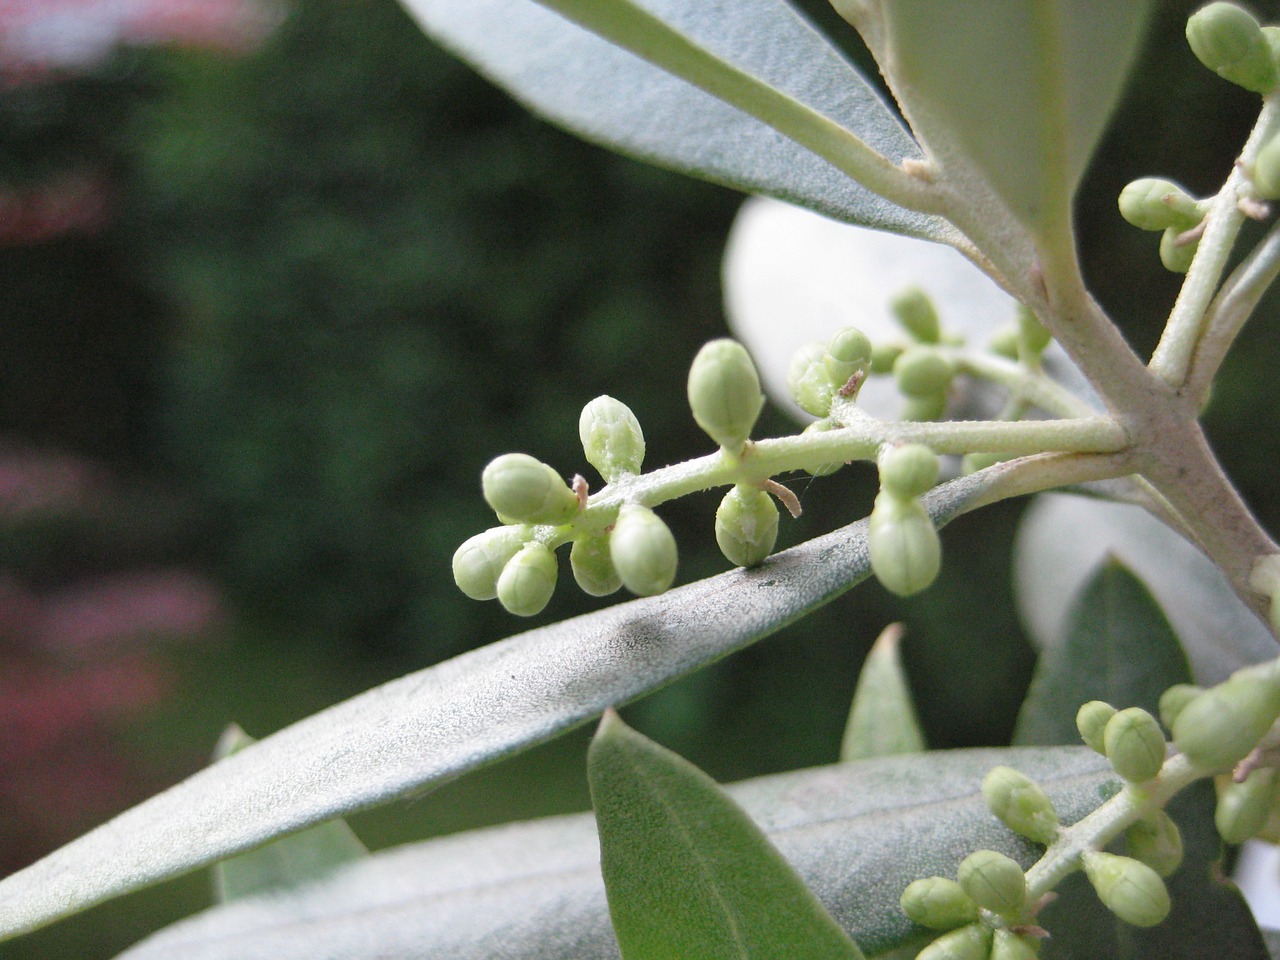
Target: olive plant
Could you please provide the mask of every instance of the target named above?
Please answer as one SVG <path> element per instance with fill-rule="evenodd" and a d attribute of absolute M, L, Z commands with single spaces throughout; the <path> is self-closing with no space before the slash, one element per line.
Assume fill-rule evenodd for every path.
<path fill-rule="evenodd" d="M 535 629 L 384 685 L 255 743 L 233 731 L 212 766 L 0 883 L 0 935 L 15 936 L 129 890 L 213 863 L 223 904 L 139 943 L 125 957 L 793 958 L 1269 957 L 1263 934 L 1221 870 L 1222 846 L 1280 834 L 1280 650 L 1280 549 L 1255 520 L 1211 453 L 1198 418 L 1225 356 L 1280 268 L 1280 226 L 1238 251 L 1245 222 L 1270 220 L 1280 189 L 1280 31 L 1234 3 L 1210 3 L 1187 22 L 1188 56 L 1260 98 L 1258 120 L 1219 191 L 1202 198 L 1158 176 L 1134 181 L 1117 197 L 1121 217 L 1159 236 L 1150 255 L 1185 278 L 1155 351 L 1144 362 L 1085 286 L 1077 256 L 1072 202 L 1141 43 L 1151 0 L 832 0 L 876 61 L 906 125 L 862 74 L 781 0 L 404 0 L 425 30 L 549 119 L 623 152 L 772 198 L 749 201 L 730 245 L 725 278 L 736 337 L 711 341 L 691 361 L 686 396 L 713 452 L 688 462 L 647 470 L 644 428 L 621 395 L 586 398 L 579 426 L 584 456 L 602 484 L 515 451 L 494 456 L 479 481 L 496 523 L 459 546 L 451 571 L 467 602 L 495 600 L 517 617 L 540 613 L 557 587 L 563 546 L 577 587 L 599 597 L 624 589 L 638 598 L 565 622 Z M 1061 487 L 1092 499 L 1044 499 L 1025 520 L 1017 576 L 1041 656 L 1010 748 L 927 753 L 897 651 L 898 627 L 887 628 L 864 665 L 838 765 L 721 788 L 697 768 L 627 727 L 612 709 L 771 633 L 870 576 L 904 598 L 928 589 L 940 570 L 943 524 L 980 506 Z M 601 716 L 587 761 L 595 815 L 514 825 L 369 855 L 338 817 L 436 785 Z M 809 213 L 823 214 L 824 238 L 890 232 L 896 264 L 922 273 L 873 306 L 894 324 L 841 324 L 776 355 L 788 308 L 742 292 L 782 258 L 769 227 Z M 859 461 L 874 465 L 881 489 L 867 519 L 775 554 L 782 513 L 800 510 L 788 475 L 827 475 Z M 720 488 L 713 533 L 733 571 L 676 587 L 679 546 L 659 512 L 670 499 Z M 956 320 L 962 306 L 929 293 L 939 250 L 964 283 L 982 284 L 983 336 Z M 767 391 L 806 422 L 790 436 L 755 437 Z"/>

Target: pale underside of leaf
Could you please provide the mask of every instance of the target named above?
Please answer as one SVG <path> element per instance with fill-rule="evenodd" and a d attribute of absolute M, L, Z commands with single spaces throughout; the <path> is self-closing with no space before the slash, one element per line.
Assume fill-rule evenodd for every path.
<path fill-rule="evenodd" d="M 538 113 L 586 139 L 634 157 L 750 192 L 778 196 L 842 220 L 930 239 L 954 239 L 958 235 L 944 220 L 907 210 L 872 193 L 777 129 L 529 0 L 402 0 L 424 30 Z M 802 110 L 824 117 L 834 136 L 846 130 L 892 162 L 920 155 L 918 146 L 860 73 L 782 0 L 603 0 L 585 5 L 579 0 L 547 0 L 604 28 L 619 21 L 618 34 L 634 41 L 642 54 L 739 100 L 745 109 L 781 94 Z"/>
<path fill-rule="evenodd" d="M 255 847 L 283 834 L 432 787 L 576 727 L 613 705 L 625 703 L 764 637 L 848 589 L 868 575 L 865 520 L 781 553 L 751 571 L 736 570 L 667 592 L 520 634 L 376 688 L 297 723 L 200 772 L 0 882 L 0 937 L 14 936 L 113 897 Z M 981 478 L 968 477 L 938 487 L 925 500 L 937 520 L 944 523 L 981 492 Z"/>
<path fill-rule="evenodd" d="M 609 923 L 593 818 L 584 815 L 503 826 L 386 851 L 348 867 L 292 896 L 244 900 L 202 913 L 159 933 L 123 954 L 119 960 L 402 960 L 429 956 L 463 960 L 618 960 L 618 950 Z M 781 852 L 840 925 L 873 957 L 907 943 L 921 943 L 925 932 L 907 921 L 897 902 L 909 881 L 928 875 L 953 875 L 960 860 L 977 848 L 999 849 L 1028 866 L 1040 849 L 1008 832 L 990 813 L 978 790 L 983 775 L 996 764 L 1012 764 L 1043 785 L 1066 823 L 1073 822 L 1099 803 L 1099 787 L 1111 777 L 1105 760 L 1083 747 L 1024 750 L 964 750 L 885 758 L 772 776 L 726 788 Z"/>

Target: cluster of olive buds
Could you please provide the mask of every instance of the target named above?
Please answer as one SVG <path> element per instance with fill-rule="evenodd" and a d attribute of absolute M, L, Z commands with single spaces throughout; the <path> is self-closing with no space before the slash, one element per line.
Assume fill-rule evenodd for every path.
<path fill-rule="evenodd" d="M 1201 63 L 1228 81 L 1267 98 L 1280 87 L 1280 26 L 1262 26 L 1248 10 L 1231 2 L 1211 2 L 1188 19 L 1186 34 L 1190 47 Z M 1141 229 L 1161 233 L 1160 260 L 1171 272 L 1186 273 L 1195 257 L 1211 201 L 1205 198 L 1196 199 L 1175 182 L 1156 178 L 1142 178 L 1127 185 L 1119 197 L 1120 212 L 1126 221 Z M 1260 219 L 1270 211 L 1261 201 L 1280 200 L 1280 135 L 1271 135 L 1244 167 L 1253 189 L 1253 196 L 1242 198 L 1242 210 Z"/>
<path fill-rule="evenodd" d="M 466 595 L 477 600 L 497 599 L 510 613 L 529 617 L 543 610 L 553 593 L 559 572 L 554 549 L 571 541 L 570 562 L 576 583 L 588 594 L 602 597 L 624 587 L 640 597 L 661 594 L 674 583 L 679 556 L 672 532 L 648 505 L 622 497 L 623 503 L 591 509 L 585 480 L 577 475 L 568 483 L 552 467 L 525 453 L 509 453 L 490 461 L 482 473 L 482 494 L 502 524 L 464 541 L 453 557 L 454 580 Z M 695 421 L 721 447 L 721 455 L 736 463 L 746 455 L 749 437 L 764 404 L 758 373 L 745 348 L 733 340 L 721 339 L 705 344 L 691 364 L 687 394 Z M 645 451 L 644 434 L 632 410 L 616 399 L 602 395 L 585 406 L 579 421 L 579 434 L 586 458 L 608 484 L 621 484 L 640 474 Z M 728 491 L 716 513 L 715 536 L 727 560 L 743 567 L 759 564 L 770 554 L 776 542 L 779 514 L 766 488 L 784 491 L 766 480 L 760 484 L 737 483 Z"/>

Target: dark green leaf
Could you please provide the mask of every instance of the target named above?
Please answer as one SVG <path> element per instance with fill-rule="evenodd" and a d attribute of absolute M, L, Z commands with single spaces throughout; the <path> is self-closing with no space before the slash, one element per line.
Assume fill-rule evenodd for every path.
<path fill-rule="evenodd" d="M 337 866 L 368 855 L 368 850 L 343 819 L 338 818 L 273 841 L 261 847 L 216 863 L 212 868 L 215 896 L 219 902 L 226 902 L 266 891 L 298 886 L 331 871 Z M 257 742 L 234 723 L 222 736 L 214 760 L 220 760 Z"/>
<path fill-rule="evenodd" d="M 923 751 L 926 747 L 900 657 L 899 646 L 903 631 L 901 624 L 893 624 L 882 632 L 869 653 L 861 669 L 849 718 L 842 741 L 841 759 L 847 761 Z"/>
<path fill-rule="evenodd" d="M 631 40 L 647 59 L 663 64 L 661 68 L 619 48 L 530 0 L 401 0 L 428 33 L 537 112 L 581 136 L 634 157 L 748 191 L 776 196 L 842 220 L 932 239 L 955 233 L 942 220 L 908 211 L 869 192 L 809 150 L 759 119 L 664 71 L 670 68 L 705 85 L 709 78 L 722 96 L 746 86 L 738 105 L 751 110 L 755 88 L 773 89 L 852 133 L 895 163 L 920 154 L 917 146 L 894 115 L 855 68 L 781 0 L 600 0 L 591 4 L 567 4 L 597 25 L 621 21 L 616 32 Z"/>
<path fill-rule="evenodd" d="M 1077 595 L 1069 613 L 1064 642 L 1043 648 L 1013 738 L 1018 745 L 1079 743 L 1075 719 L 1079 706 L 1091 700 L 1104 700 L 1120 709 L 1138 706 L 1157 716 L 1159 697 L 1170 685 L 1191 682 L 1190 671 L 1177 638 L 1146 586 L 1121 562 L 1113 558 L 1104 561 Z"/>
<path fill-rule="evenodd" d="M 200 772 L 0 882 L 0 938 L 11 937 L 113 897 L 258 846 L 281 835 L 435 786 L 584 723 L 611 705 L 625 703 L 762 638 L 850 588 L 868 575 L 865 520 L 776 555 L 752 571 L 736 570 L 645 599 L 625 603 L 561 623 L 525 632 L 376 688 L 297 723 Z M 940 524 L 957 514 L 981 490 L 981 478 L 967 477 L 939 486 L 925 499 Z"/>
<path fill-rule="evenodd" d="M 601 848 L 601 864 L 613 926 L 624 960 L 751 960 L 789 960 L 800 957 L 860 960 L 863 956 L 746 813 L 697 767 L 628 728 L 613 711 L 606 712 L 588 753 L 588 771 Z"/>
<path fill-rule="evenodd" d="M 1219 682 L 1236 668 L 1276 657 L 1280 652 L 1272 635 L 1234 593 L 1222 574 L 1197 548 L 1138 507 L 1079 496 L 1052 494 L 1039 496 L 1022 521 L 1015 550 L 1015 583 L 1019 610 L 1035 642 L 1044 650 L 1064 641 L 1069 606 L 1093 570 L 1107 555 L 1114 555 L 1136 573 L 1150 589 L 1179 636 L 1198 683 L 1207 685 Z"/>
<path fill-rule="evenodd" d="M 617 960 L 618 949 L 609 924 L 594 823 L 587 815 L 504 826 L 390 850 L 349 866 L 297 893 L 227 904 L 181 922 L 129 950 L 120 960 L 414 960 L 424 957 L 475 960 Z M 959 862 L 976 848 L 998 849 L 1029 866 L 1042 849 L 1015 836 L 991 815 L 980 793 L 981 779 L 994 766 L 1007 763 L 1039 781 L 1065 822 L 1072 823 L 1100 803 L 1102 787 L 1112 781 L 1104 760 L 1084 747 L 935 752 L 862 761 L 768 777 L 725 788 L 770 839 L 840 925 L 873 957 L 907 944 L 921 944 L 928 933 L 907 920 L 897 904 L 902 890 L 915 878 L 954 874 Z"/>

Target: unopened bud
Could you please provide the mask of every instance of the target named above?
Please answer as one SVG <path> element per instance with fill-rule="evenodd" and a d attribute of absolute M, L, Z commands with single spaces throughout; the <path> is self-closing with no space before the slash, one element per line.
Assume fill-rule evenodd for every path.
<path fill-rule="evenodd" d="M 579 422 L 579 434 L 586 458 L 599 472 L 606 482 L 611 482 L 620 477 L 640 473 L 645 451 L 644 436 L 638 420 L 627 405 L 605 394 L 593 400 L 583 408 Z"/>
<path fill-rule="evenodd" d="M 1184 274 L 1188 272 L 1198 250 L 1198 239 L 1190 242 L 1179 242 L 1179 238 L 1183 232 L 1176 228 L 1167 228 L 1162 235 L 1159 250 L 1161 261 L 1165 268 L 1172 272 Z"/>
<path fill-rule="evenodd" d="M 1280 683 L 1273 678 L 1244 676 L 1232 678 L 1203 692 L 1184 706 L 1173 724 L 1173 743 L 1193 764 L 1206 769 L 1227 769 L 1248 755 L 1280 715 Z"/>
<path fill-rule="evenodd" d="M 976 922 L 944 934 L 925 947 L 917 956 L 916 960 L 988 960 L 992 939 L 992 929 L 984 923 Z"/>
<path fill-rule="evenodd" d="M 941 543 L 931 518 L 918 501 L 904 499 L 882 492 L 876 499 L 869 521 L 868 545 L 872 570 L 879 582 L 887 589 L 900 596 L 910 596 L 928 587 L 937 578 L 941 562 Z"/>
<path fill-rule="evenodd" d="M 918 422 L 936 421 L 942 419 L 945 414 L 947 405 L 947 398 L 945 394 L 919 397 L 907 397 L 901 412 L 901 419 L 905 421 Z"/>
<path fill-rule="evenodd" d="M 1131 182 L 1121 192 L 1118 203 L 1121 215 L 1130 224 L 1143 230 L 1158 231 L 1174 228 L 1179 231 L 1184 231 L 1193 227 L 1203 219 L 1203 212 L 1195 199 L 1176 183 L 1161 178 L 1143 178 Z"/>
<path fill-rule="evenodd" d="M 872 345 L 867 335 L 857 328 L 850 327 L 842 330 L 835 335 L 827 346 L 824 358 L 824 366 L 829 377 L 838 390 L 856 373 L 865 373 L 869 372 L 872 356 Z"/>
<path fill-rule="evenodd" d="M 1026 363 L 1035 363 L 1052 341 L 1052 336 L 1032 311 L 1020 304 L 1017 311 L 1017 318 L 1019 337 L 1019 357 Z"/>
<path fill-rule="evenodd" d="M 912 921 L 932 929 L 949 930 L 977 920 L 979 916 L 978 906 L 956 881 L 941 877 L 931 877 L 912 882 L 904 891 L 899 901 L 904 912 Z"/>
<path fill-rule="evenodd" d="M 1277 84 L 1277 69 L 1267 40 L 1258 21 L 1244 8 L 1230 2 L 1214 2 L 1202 8 L 1189 18 L 1186 29 L 1187 39 L 1196 57 L 1207 67 L 1225 79 L 1256 93 L 1267 95 Z"/>
<path fill-rule="evenodd" d="M 1096 851 L 1086 851 L 1082 858 L 1086 875 L 1103 904 L 1125 922 L 1141 927 L 1155 926 L 1167 917 L 1170 907 L 1170 899 L 1164 882 L 1152 868 L 1132 858 Z"/>
<path fill-rule="evenodd" d="M 1252 169 L 1252 181 L 1259 195 L 1268 200 L 1280 199 L 1280 136 L 1274 136 L 1261 147 L 1255 159 Z"/>
<path fill-rule="evenodd" d="M 1077 711 L 1076 726 L 1084 743 L 1097 752 L 1105 756 L 1106 752 L 1104 732 L 1109 721 L 1117 712 L 1115 708 L 1106 702 L 1094 700 L 1086 703 Z"/>
<path fill-rule="evenodd" d="M 1125 834 L 1127 854 L 1150 867 L 1163 878 L 1171 875 L 1181 863 L 1183 858 L 1183 841 L 1177 824 L 1162 810 L 1156 810 L 1152 814 L 1129 827 Z"/>
<path fill-rule="evenodd" d="M 926 345 L 907 348 L 896 360 L 893 370 L 900 391 L 909 397 L 934 397 L 946 394 L 955 373 L 954 364 L 938 349 Z"/>
<path fill-rule="evenodd" d="M 959 866 L 957 874 L 958 882 L 965 892 L 981 907 L 1010 918 L 1019 917 L 1026 907 L 1026 885 L 1024 872 L 1017 862 L 1005 855 L 991 850 L 980 850 L 965 858 Z"/>
<path fill-rule="evenodd" d="M 802 346 L 793 356 L 788 369 L 788 391 L 792 398 L 803 410 L 819 417 L 826 417 L 830 412 L 832 399 L 839 384 L 834 383 L 825 363 L 826 345 L 820 342 L 811 342 Z"/>
<path fill-rule="evenodd" d="M 1203 691 L 1201 687 L 1191 684 L 1175 684 L 1164 691 L 1160 698 L 1158 708 L 1161 722 L 1167 730 L 1172 731 L 1177 716 L 1186 705 Z"/>
<path fill-rule="evenodd" d="M 633 504 L 623 506 L 609 540 L 611 559 L 623 584 L 633 593 L 640 596 L 652 596 L 666 591 L 674 581 L 678 560 L 676 543 L 667 525 L 649 508 Z"/>
<path fill-rule="evenodd" d="M 1151 714 L 1140 708 L 1134 707 L 1119 711 L 1108 721 L 1104 730 L 1104 745 L 1106 754 L 1116 772 L 1127 781 L 1138 783 L 1146 782 L 1156 776 L 1163 765 L 1166 753 L 1166 741 L 1157 721 Z"/>
<path fill-rule="evenodd" d="M 489 529 L 468 539 L 455 552 L 452 559 L 452 569 L 455 582 L 464 594 L 473 600 L 489 600 L 497 597 L 497 581 L 504 567 L 525 543 L 525 531 L 518 526 L 508 525 Z"/>
<path fill-rule="evenodd" d="M 579 510 L 578 498 L 561 477 L 549 466 L 526 454 L 513 453 L 503 455 L 490 462 L 482 473 L 482 487 L 484 498 L 499 516 L 519 523 L 566 524 Z"/>
<path fill-rule="evenodd" d="M 999 929 L 994 932 L 990 960 L 1036 960 L 1038 955 L 1035 941 L 1030 938 L 1007 929 Z"/>
<path fill-rule="evenodd" d="M 621 588 L 622 582 L 611 560 L 608 536 L 589 536 L 574 540 L 570 553 L 570 562 L 575 581 L 584 592 L 592 596 L 607 596 Z"/>
<path fill-rule="evenodd" d="M 938 458 L 929 447 L 916 443 L 903 443 L 885 447 L 878 458 L 878 468 L 881 487 L 891 494 L 904 499 L 910 499 L 923 495 L 935 484 L 938 474 Z"/>
<path fill-rule="evenodd" d="M 497 581 L 497 599 L 507 611 L 518 616 L 533 616 L 544 609 L 553 594 L 558 572 L 555 555 L 549 548 L 537 541 L 527 544 L 507 563 Z"/>
<path fill-rule="evenodd" d="M 726 559 L 737 566 L 750 567 L 759 564 L 772 552 L 778 534 L 779 512 L 771 497 L 761 489 L 737 484 L 726 494 L 717 510 L 715 520 L 715 534 L 717 542 Z"/>
<path fill-rule="evenodd" d="M 1223 840 L 1230 844 L 1238 845 L 1260 833 L 1266 825 L 1277 797 L 1278 771 L 1274 768 L 1262 768 L 1252 771 L 1242 783 L 1230 783 L 1220 792 L 1215 813 L 1215 824 Z"/>
<path fill-rule="evenodd" d="M 893 342 L 886 342 L 873 345 L 870 370 L 873 374 L 890 374 L 897 359 L 905 349 L 904 344 Z"/>
<path fill-rule="evenodd" d="M 1036 842 L 1047 846 L 1057 838 L 1059 821 L 1051 800 L 1035 782 L 1018 771 L 1006 766 L 997 766 L 991 770 L 983 780 L 982 793 L 992 813 L 1013 831 Z"/>
<path fill-rule="evenodd" d="M 890 310 L 902 326 L 917 340 L 922 343 L 938 343 L 941 336 L 939 319 L 932 301 L 924 291 L 917 287 L 913 287 L 901 292 L 890 301 Z"/>
<path fill-rule="evenodd" d="M 1017 325 L 1011 324 L 998 328 L 993 334 L 988 344 L 988 350 L 997 355 L 1016 362 L 1019 358 L 1019 331 Z"/>
<path fill-rule="evenodd" d="M 687 396 L 695 421 L 715 441 L 729 452 L 738 453 L 749 436 L 765 402 L 755 365 L 746 349 L 738 342 L 725 338 L 709 342 L 700 349 L 691 366 L 687 386 Z"/>

